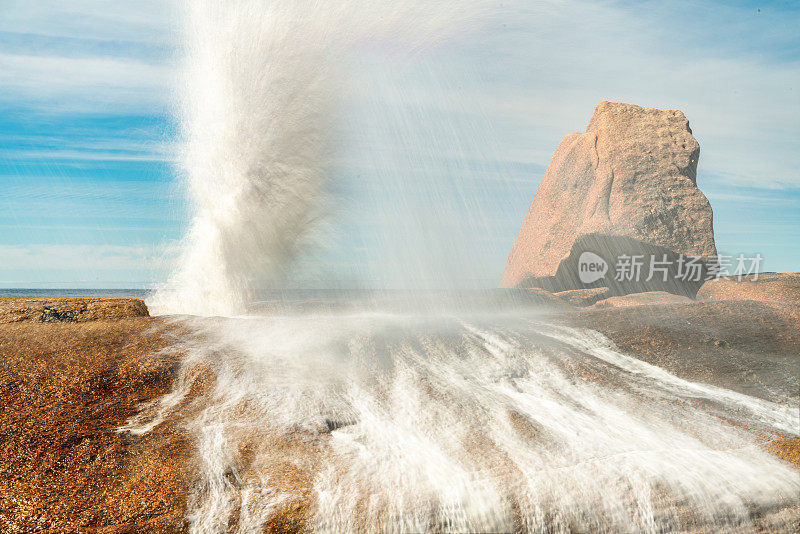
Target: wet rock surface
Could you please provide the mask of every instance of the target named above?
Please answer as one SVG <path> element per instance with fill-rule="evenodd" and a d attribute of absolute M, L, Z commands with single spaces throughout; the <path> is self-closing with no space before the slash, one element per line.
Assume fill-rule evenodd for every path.
<path fill-rule="evenodd" d="M 44 323 L 34 320 L 0 324 L 0 447 L 0 532 L 187 532 L 187 513 L 192 493 L 198 491 L 197 442 L 186 425 L 213 396 L 217 372 L 214 354 L 205 364 L 185 367 L 181 375 L 180 352 L 163 350 L 180 345 L 184 333 L 158 318 L 136 317 L 127 319 Z M 691 303 L 654 303 L 649 306 L 563 308 L 550 312 L 558 322 L 602 332 L 623 351 L 686 379 L 715 385 L 776 402 L 797 402 L 800 373 L 800 308 L 791 305 L 748 301 L 711 301 Z M 226 483 L 238 489 L 250 487 L 257 474 L 268 473 L 274 489 L 296 497 L 276 509 L 264 526 L 264 532 L 301 532 L 314 511 L 313 480 L 327 462 L 325 441 L 354 425 L 350 419 L 329 417 L 319 433 L 300 428 L 290 434 L 262 425 L 251 435 L 243 436 L 237 452 L 237 469 L 226 473 Z M 800 438 L 789 436 L 763 441 L 763 448 L 800 468 Z M 154 417 L 161 399 L 175 389 L 175 381 L 183 381 L 186 394 L 163 420 Z M 246 516 L 248 503 L 242 501 L 232 513 L 231 530 Z M 145 433 L 131 432 L 138 418 L 157 423 Z M 535 431 L 529 439 L 542 439 Z"/>
<path fill-rule="evenodd" d="M 591 308 L 627 307 L 646 306 L 674 304 L 690 304 L 693 302 L 690 298 L 661 291 L 653 291 L 651 292 L 634 293 L 621 296 L 614 296 L 597 301 Z"/>
<path fill-rule="evenodd" d="M 797 404 L 800 411 L 800 307 L 747 301 L 725 301 L 727 302 L 657 303 L 649 306 L 611 307 L 596 306 L 561 317 L 566 323 L 599 331 L 608 337 L 624 352 L 687 379 L 715 385 L 764 399 Z"/>

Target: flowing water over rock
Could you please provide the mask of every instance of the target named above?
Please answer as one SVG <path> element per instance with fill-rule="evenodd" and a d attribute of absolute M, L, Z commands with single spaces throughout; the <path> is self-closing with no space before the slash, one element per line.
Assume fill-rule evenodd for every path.
<path fill-rule="evenodd" d="M 477 0 L 456 4 L 423 2 L 195 0 L 187 3 L 185 89 L 178 116 L 183 128 L 181 168 L 194 212 L 180 262 L 168 283 L 150 300 L 155 312 L 230 316 L 176 319 L 187 333 L 173 347 L 184 355 L 174 391 L 120 429 L 142 436 L 166 420 L 180 420 L 193 435 L 196 451 L 190 482 L 189 522 L 192 532 L 261 532 L 265 524 L 276 531 L 369 532 L 546 532 L 735 531 L 765 528 L 791 529 L 796 523 L 800 480 L 794 468 L 764 450 L 765 440 L 799 433 L 796 408 L 681 379 L 617 351 L 607 339 L 592 331 L 557 326 L 529 306 L 472 301 L 446 307 L 440 298 L 390 305 L 380 301 L 282 304 L 245 317 L 260 290 L 278 287 L 308 243 L 320 239 L 315 230 L 325 211 L 346 66 L 354 48 L 404 49 L 410 56 L 460 25 L 465 34 L 489 3 Z M 433 256 L 451 256 L 451 266 L 476 262 L 452 242 L 439 251 L 393 235 L 379 235 L 373 244 L 403 251 L 393 267 L 412 276 Z M 402 236 L 435 234 L 438 226 L 409 213 L 408 190 L 393 182 L 384 193 L 397 198 L 398 219 L 385 227 Z M 412 136 L 396 140 L 408 149 L 412 165 L 441 147 Z M 406 95 L 398 86 L 370 114 L 406 122 L 391 105 Z M 470 213 L 464 236 L 487 220 L 464 200 L 459 213 Z M 447 217 L 437 195 L 425 190 L 437 222 Z"/>
<path fill-rule="evenodd" d="M 196 439 L 199 468 L 192 494 L 190 520 L 194 532 L 254 532 L 271 522 L 307 523 L 313 530 L 337 532 L 440 532 L 679 531 L 695 529 L 719 532 L 768 528 L 791 529 L 796 518 L 800 481 L 797 470 L 764 451 L 762 439 L 800 433 L 796 409 L 706 385 L 690 382 L 616 351 L 611 342 L 596 332 L 554 325 L 535 311 L 513 308 L 481 314 L 448 310 L 411 313 L 396 309 L 359 311 L 353 308 L 298 314 L 186 320 L 190 331 L 181 386 L 163 403 L 166 414 L 188 393 L 198 372 L 208 374 L 207 386 L 185 418 Z"/>

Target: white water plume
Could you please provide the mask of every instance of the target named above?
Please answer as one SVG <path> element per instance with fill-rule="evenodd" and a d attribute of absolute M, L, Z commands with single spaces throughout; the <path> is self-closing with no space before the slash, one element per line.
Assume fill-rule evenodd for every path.
<path fill-rule="evenodd" d="M 209 369 L 217 379 L 194 403 L 187 424 L 196 437 L 198 468 L 189 517 L 192 532 L 255 532 L 283 515 L 320 532 L 524 532 L 599 531 L 628 532 L 789 530 L 796 520 L 800 482 L 797 470 L 765 451 L 763 439 L 800 434 L 796 410 L 722 389 L 690 382 L 622 354 L 600 334 L 542 323 L 537 316 L 517 309 L 487 314 L 324 313 L 186 322 L 194 333 L 183 348 L 189 352 L 183 372 Z"/>
<path fill-rule="evenodd" d="M 474 302 L 468 312 L 380 312 L 375 305 L 347 312 L 275 313 L 260 317 L 184 321 L 191 333 L 175 347 L 186 352 L 174 391 L 144 416 L 120 430 L 144 434 L 169 418 L 181 418 L 193 434 L 197 450 L 188 517 L 192 532 L 261 532 L 266 522 L 282 521 L 324 532 L 559 532 L 574 531 L 655 532 L 700 529 L 717 532 L 791 528 L 796 521 L 800 480 L 794 468 L 764 450 L 764 440 L 800 433 L 796 412 L 785 406 L 682 379 L 619 353 L 605 338 L 593 333 L 549 325 L 513 306 L 498 312 Z M 480 12 L 481 2 L 454 3 L 309 0 L 191 0 L 187 5 L 185 86 L 180 113 L 185 145 L 181 160 L 194 215 L 178 270 L 150 303 L 156 312 L 231 315 L 245 313 L 256 289 L 280 280 L 304 246 L 315 239 L 316 222 L 323 216 L 341 96 L 348 88 L 347 65 L 355 48 L 379 42 L 409 53 L 447 35 L 456 21 L 470 21 Z"/>
<path fill-rule="evenodd" d="M 358 48 L 378 44 L 405 55 L 447 36 L 449 29 L 477 15 L 483 2 L 449 3 L 375 1 L 299 0 L 191 0 L 186 7 L 185 62 L 179 112 L 184 146 L 181 156 L 181 173 L 185 178 L 194 216 L 176 272 L 150 302 L 158 312 L 229 315 L 244 312 L 254 289 L 279 282 L 300 250 L 315 239 L 312 229 L 326 211 L 325 192 L 332 159 L 331 147 L 336 131 L 341 97 L 347 86 L 346 66 Z"/>

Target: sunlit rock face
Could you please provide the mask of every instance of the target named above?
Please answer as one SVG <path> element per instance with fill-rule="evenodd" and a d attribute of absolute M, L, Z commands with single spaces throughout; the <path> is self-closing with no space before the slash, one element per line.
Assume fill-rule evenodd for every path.
<path fill-rule="evenodd" d="M 714 280 L 704 283 L 697 295 L 698 300 L 714 301 L 741 300 L 786 304 L 800 306 L 800 271 L 780 273 L 760 273 L 755 276 L 751 275 L 727 279 Z"/>
<path fill-rule="evenodd" d="M 591 234 L 625 238 L 667 250 L 674 255 L 686 254 L 707 258 L 716 254 L 713 232 L 711 205 L 695 183 L 700 148 L 683 113 L 676 110 L 661 110 L 620 103 L 600 102 L 585 132 L 569 134 L 559 145 L 539 187 L 511 251 L 501 283 L 502 288 L 530 285 L 532 280 L 542 277 L 554 277 L 581 237 Z M 658 285 L 659 277 L 654 277 L 655 287 L 644 286 L 635 290 L 671 290 Z M 641 254 L 639 250 L 631 250 L 628 254 Z M 561 290 L 583 287 L 579 284 Z M 595 253 L 606 256 L 601 249 Z"/>

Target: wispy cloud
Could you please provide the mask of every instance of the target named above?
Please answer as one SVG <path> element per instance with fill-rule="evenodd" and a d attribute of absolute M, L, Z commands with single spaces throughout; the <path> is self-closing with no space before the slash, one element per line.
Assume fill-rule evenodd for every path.
<path fill-rule="evenodd" d="M 147 63 L 127 58 L 38 56 L 0 53 L 0 103 L 22 109 L 28 109 L 41 113 L 91 113 L 116 114 L 147 111 L 155 112 L 166 110 L 171 92 L 173 71 L 167 63 Z"/>
<path fill-rule="evenodd" d="M 563 134 L 584 129 L 594 107 L 602 99 L 684 111 L 702 147 L 700 173 L 707 170 L 733 184 L 761 187 L 800 186 L 800 153 L 795 146 L 800 134 L 800 108 L 796 91 L 800 88 L 800 58 L 797 53 L 798 10 L 764 9 L 763 17 L 753 9 L 713 3 L 690 7 L 683 3 L 647 3 L 567 1 L 545 15 L 534 8 L 506 31 L 501 24 L 490 29 L 483 50 L 473 50 L 483 81 L 469 88 L 466 94 L 500 125 L 502 117 L 513 128 L 501 130 L 503 147 L 519 152 L 527 147 L 529 158 L 546 163 Z M 794 56 L 786 51 L 785 43 L 794 43 Z"/>
<path fill-rule="evenodd" d="M 29 112 L 48 113 L 91 113 L 120 114 L 135 111 L 157 112 L 165 110 L 172 84 L 171 50 L 174 46 L 175 2 L 151 0 L 136 2 L 109 2 L 97 0 L 78 0 L 67 2 L 52 0 L 23 1 L 19 0 L 3 0 L 3 15 L 0 19 L 0 104 Z"/>
<path fill-rule="evenodd" d="M 369 49 L 361 51 L 368 59 L 355 68 L 353 84 L 358 90 L 353 106 L 365 105 L 378 120 L 405 128 L 414 127 L 415 117 L 424 117 L 425 125 L 453 123 L 452 132 L 491 143 L 483 152 L 499 161 L 528 161 L 546 166 L 559 141 L 568 133 L 584 130 L 596 104 L 605 99 L 685 112 L 701 145 L 700 180 L 718 179 L 729 185 L 780 188 L 800 186 L 800 153 L 795 146 L 800 134 L 800 108 L 796 92 L 800 86 L 800 58 L 796 28 L 800 25 L 800 10 L 777 4 L 753 8 L 721 3 L 590 1 L 529 2 L 512 0 L 493 10 L 478 32 L 473 28 L 438 47 L 420 52 L 417 65 L 387 65 Z M 385 139 L 359 139 L 379 151 Z M 415 137 L 399 136 L 392 143 L 414 143 Z"/>
<path fill-rule="evenodd" d="M 99 271 L 130 270 L 147 271 L 166 269 L 178 254 L 174 243 L 156 246 L 133 245 L 127 246 L 117 245 L 35 245 L 18 246 L 0 245 L 0 279 L 4 271 L 20 270 L 43 271 L 72 270 L 83 270 L 88 274 Z"/>
<path fill-rule="evenodd" d="M 16 246 L 0 245 L 0 286 L 13 287 L 114 287 L 125 288 L 150 286 L 157 280 L 163 280 L 177 254 L 175 245 L 151 246 L 85 245 L 38 245 Z"/>
<path fill-rule="evenodd" d="M 737 240 L 750 233 L 779 250 L 800 205 L 795 197 L 781 198 L 781 191 L 800 188 L 800 105 L 800 62 L 797 33 L 800 11 L 786 3 L 764 3 L 761 11 L 742 3 L 709 2 L 547 1 L 510 0 L 493 6 L 480 28 L 472 25 L 423 50 L 399 69 L 367 45 L 347 82 L 357 89 L 348 103 L 347 146 L 343 155 L 348 193 L 366 193 L 376 212 L 386 211 L 380 196 L 403 197 L 420 213 L 436 198 L 437 210 L 457 206 L 447 217 L 466 242 L 497 242 L 500 226 L 511 241 L 544 169 L 563 135 L 584 129 L 597 102 L 608 100 L 684 110 L 702 147 L 699 177 L 714 203 L 718 234 L 738 250 Z M 17 128 L 0 133 L 0 163 L 7 163 L 5 198 L 0 198 L 0 208 L 18 218 L 36 208 L 37 217 L 52 212 L 74 216 L 91 212 L 105 221 L 111 213 L 130 217 L 130 228 L 140 228 L 134 217 L 164 209 L 165 188 L 131 184 L 113 185 L 120 169 L 163 168 L 175 152 L 158 129 L 165 121 L 156 119 L 149 131 L 136 131 L 116 123 L 92 131 L 96 124 L 76 126 L 68 122 L 82 117 L 165 116 L 176 86 L 174 58 L 178 1 L 109 2 L 102 0 L 4 0 L 0 24 L 0 105 L 6 115 L 23 116 Z M 35 276 L 46 278 L 45 269 L 71 270 L 59 277 L 74 279 L 84 271 L 106 279 L 114 272 L 141 281 L 142 269 L 165 269 L 159 250 L 137 245 L 66 245 L 0 246 L 0 279 L 19 280 L 19 271 L 44 264 Z M 739 225 L 738 207 L 744 205 L 775 208 L 773 219 L 764 214 L 745 229 Z M 85 186 L 61 178 L 67 166 L 95 167 L 97 180 Z M 502 271 L 506 250 L 487 252 L 482 244 L 474 252 L 475 263 L 488 262 Z M 31 135 L 28 124 L 50 124 L 54 117 L 65 117 L 63 130 Z M 39 218 L 26 222 L 5 221 L 7 235 L 25 236 L 22 225 L 44 225 Z M 370 228 L 369 210 L 355 209 L 362 232 L 390 230 Z M 52 170 L 53 178 L 32 184 L 19 169 L 32 173 Z M 356 244 L 348 242 L 330 264 L 354 262 L 348 255 Z M 58 239 L 76 239 L 61 220 L 52 219 Z M 441 261 L 441 273 L 451 268 L 450 259 Z"/>
<path fill-rule="evenodd" d="M 120 2 L 104 0 L 72 0 L 68 2 L 60 0 L 3 0 L 3 16 L 0 20 L 0 31 L 35 34 L 50 37 L 59 37 L 102 40 L 114 42 L 118 41 L 169 42 L 174 34 L 170 30 L 175 23 L 175 14 L 179 4 L 169 0 L 138 0 L 134 2 Z"/>
<path fill-rule="evenodd" d="M 174 161 L 174 157 L 166 153 L 135 153 L 119 151 L 117 152 L 107 152 L 92 150 L 86 150 L 82 151 L 78 150 L 0 150 L 0 158 L 5 159 L 25 159 L 48 160 L 89 161 L 112 161 L 167 162 Z"/>

